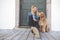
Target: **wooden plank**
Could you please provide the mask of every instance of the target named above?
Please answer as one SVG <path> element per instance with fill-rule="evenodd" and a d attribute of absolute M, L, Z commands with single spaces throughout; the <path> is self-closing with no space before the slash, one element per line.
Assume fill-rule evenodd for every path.
<path fill-rule="evenodd" d="M 56 40 L 60 40 L 60 32 L 54 32 L 54 31 L 48 34 L 52 35 Z"/>
<path fill-rule="evenodd" d="M 40 34 L 41 40 L 48 40 L 48 39 L 44 33 L 40 32 Z"/>
<path fill-rule="evenodd" d="M 34 36 L 32 32 L 30 30 L 27 40 L 34 40 Z"/>
<path fill-rule="evenodd" d="M 59 31 L 55 32 L 57 31 L 50 32 L 46 32 L 44 33 L 40 32 L 40 35 L 41 39 L 38 39 L 35 37 L 34 36 L 29 29 L 23 29 L 15 30 L 17 29 L 12 30 L 6 29 L 8 30 L 0 30 L 0 40 L 60 40 L 60 32 Z"/>
<path fill-rule="evenodd" d="M 7 36 L 4 40 L 14 40 L 12 39 L 18 35 L 18 34 L 25 33 L 23 32 L 27 30 L 19 30 L 17 31 L 11 35 L 10 34 L 8 38 Z M 12 30 L 12 32 L 13 32 L 13 31 Z"/>
<path fill-rule="evenodd" d="M 19 30 L 13 30 L 13 33 L 12 30 L 0 30 L 0 39 L 2 40 L 3 38 L 3 40 L 10 35 L 11 35 L 17 31 Z"/>
<path fill-rule="evenodd" d="M 10 35 L 10 33 L 6 38 L 5 36 L 4 40 L 9 40 L 13 38 L 14 38 L 15 34 L 17 35 L 19 32 L 19 31 L 16 31 L 16 32 Z M 21 32 L 22 31 L 20 31 L 20 32 Z"/>
<path fill-rule="evenodd" d="M 57 40 L 53 35 L 55 34 L 51 34 L 54 32 L 48 32 L 48 34 L 49 34 L 56 40 Z"/>
<path fill-rule="evenodd" d="M 40 40 L 42 39 L 38 38 L 34 37 L 34 40 Z"/>
<path fill-rule="evenodd" d="M 18 40 L 26 40 L 27 36 L 29 32 L 29 30 L 28 30 L 22 34 L 19 38 Z"/>
<path fill-rule="evenodd" d="M 34 34 L 33 35 L 33 39 L 36 40 L 42 40 L 40 38 L 36 38 Z"/>
<path fill-rule="evenodd" d="M 49 40 L 56 40 L 47 32 L 45 33 L 44 33 L 48 39 Z"/>

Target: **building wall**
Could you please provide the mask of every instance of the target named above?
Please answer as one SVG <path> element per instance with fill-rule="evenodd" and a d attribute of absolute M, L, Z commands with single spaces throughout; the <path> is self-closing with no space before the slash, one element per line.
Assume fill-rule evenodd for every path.
<path fill-rule="evenodd" d="M 13 29 L 15 26 L 15 0 L 0 0 L 0 29 Z"/>
<path fill-rule="evenodd" d="M 50 28 L 54 31 L 60 31 L 60 0 L 52 0 L 51 3 L 52 3 L 51 6 L 51 27 L 53 28 Z"/>
<path fill-rule="evenodd" d="M 0 0 L 0 29 L 13 29 L 15 26 L 17 28 L 19 25 L 19 0 Z M 51 0 L 51 4 L 49 0 L 47 0 L 46 4 L 47 3 L 46 7 L 47 9 L 46 8 L 47 14 L 47 18 L 52 31 L 60 31 L 60 0 Z M 51 6 L 51 7 L 50 8 L 50 6 Z"/>
<path fill-rule="evenodd" d="M 46 0 L 46 10 L 47 16 L 48 24 L 50 28 L 51 31 L 51 0 Z"/>
<path fill-rule="evenodd" d="M 15 6 L 16 11 L 15 9 L 16 13 L 15 11 L 15 27 L 18 28 L 19 26 L 19 11 L 20 13 L 19 9 L 20 5 L 19 7 L 20 3 L 19 2 L 21 1 L 17 0 L 15 2 L 16 5 Z"/>

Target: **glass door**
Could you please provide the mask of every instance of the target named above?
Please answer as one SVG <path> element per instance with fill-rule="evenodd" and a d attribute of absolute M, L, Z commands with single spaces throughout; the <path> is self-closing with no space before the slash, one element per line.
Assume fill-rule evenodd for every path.
<path fill-rule="evenodd" d="M 20 15 L 19 21 L 20 19 L 19 24 L 19 26 L 28 26 L 28 23 L 26 17 L 28 13 L 28 11 L 29 13 L 32 5 L 36 5 L 37 6 L 39 11 L 43 11 L 46 15 L 46 0 L 20 0 L 20 13 L 19 17 Z"/>

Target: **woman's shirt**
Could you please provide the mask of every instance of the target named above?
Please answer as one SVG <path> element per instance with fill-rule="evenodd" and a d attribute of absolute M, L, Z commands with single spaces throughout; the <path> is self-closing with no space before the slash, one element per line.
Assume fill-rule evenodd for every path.
<path fill-rule="evenodd" d="M 33 16 L 33 20 L 34 20 L 38 21 L 38 17 L 35 13 Z"/>
<path fill-rule="evenodd" d="M 37 22 L 39 18 L 35 13 L 33 16 L 32 13 L 30 11 L 27 16 L 27 22 L 29 22 L 29 16 L 31 16 L 32 15 L 33 19 L 33 20 L 37 20 Z"/>

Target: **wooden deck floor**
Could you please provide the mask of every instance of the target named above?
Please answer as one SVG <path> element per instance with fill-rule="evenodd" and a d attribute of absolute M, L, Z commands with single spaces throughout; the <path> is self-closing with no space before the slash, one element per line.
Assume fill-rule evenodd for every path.
<path fill-rule="evenodd" d="M 30 29 L 18 29 L 20 30 L 15 29 L 11 30 L 7 29 L 2 29 L 4 30 L 0 29 L 0 40 L 60 40 L 60 32 L 53 32 L 55 31 L 51 32 L 45 33 L 40 32 L 41 39 L 39 39 L 35 38 L 33 34 L 31 33 Z"/>

